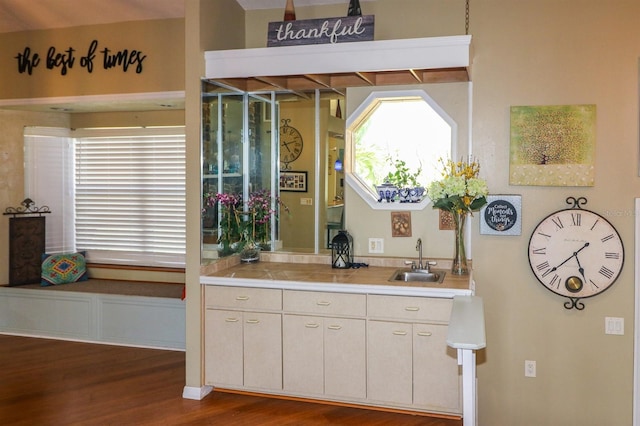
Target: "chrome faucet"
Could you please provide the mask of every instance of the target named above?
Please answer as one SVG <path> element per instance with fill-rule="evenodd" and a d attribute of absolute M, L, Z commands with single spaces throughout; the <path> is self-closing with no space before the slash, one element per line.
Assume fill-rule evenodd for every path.
<path fill-rule="evenodd" d="M 417 269 L 422 270 L 424 265 L 423 266 L 422 246 L 422 242 L 421 238 L 418 238 L 416 246 L 416 250 L 420 253 L 419 254 Z"/>

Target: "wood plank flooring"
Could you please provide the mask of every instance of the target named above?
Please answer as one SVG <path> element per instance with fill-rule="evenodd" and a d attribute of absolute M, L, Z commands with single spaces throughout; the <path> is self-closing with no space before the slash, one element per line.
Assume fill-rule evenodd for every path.
<path fill-rule="evenodd" d="M 218 392 L 214 392 L 201 401 L 182 399 L 185 372 L 183 352 L 166 351 L 0 335 L 0 425 L 223 425 L 227 426 L 336 425 L 381 425 L 462 426 L 461 421 L 278 399 Z"/>

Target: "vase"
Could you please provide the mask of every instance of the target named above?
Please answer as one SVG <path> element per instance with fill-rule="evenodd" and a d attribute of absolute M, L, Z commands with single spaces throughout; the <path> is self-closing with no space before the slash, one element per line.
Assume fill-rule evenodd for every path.
<path fill-rule="evenodd" d="M 260 258 L 260 249 L 257 247 L 254 247 L 250 248 L 244 248 L 240 253 L 240 258 L 241 262 L 248 263 L 258 262 Z"/>
<path fill-rule="evenodd" d="M 469 272 L 467 261 L 465 246 L 465 226 L 468 213 L 466 212 L 455 212 L 451 212 L 453 218 L 455 227 L 454 230 L 455 236 L 454 257 L 453 257 L 451 273 L 454 275 L 467 275 Z"/>
<path fill-rule="evenodd" d="M 295 7 L 293 1 L 294 0 L 287 0 L 285 8 L 284 17 L 284 21 L 291 21 L 296 20 Z"/>

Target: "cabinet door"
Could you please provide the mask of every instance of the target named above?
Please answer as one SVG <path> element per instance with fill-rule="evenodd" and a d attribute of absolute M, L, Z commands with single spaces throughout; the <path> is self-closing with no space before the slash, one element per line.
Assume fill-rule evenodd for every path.
<path fill-rule="evenodd" d="M 244 360 L 244 387 L 270 389 L 282 389 L 282 314 L 266 313 L 244 312 L 244 336 L 243 340 L 244 346 L 243 354 Z"/>
<path fill-rule="evenodd" d="M 346 319 L 324 318 L 324 347 L 325 395 L 352 398 L 366 398 L 366 328 L 364 320 L 356 319 Z"/>
<path fill-rule="evenodd" d="M 323 324 L 323 318 L 310 316 L 284 315 L 283 324 L 283 361 L 284 367 L 283 385 L 285 390 L 293 392 L 301 392 L 307 394 L 314 394 L 321 395 L 324 391 Z"/>
<path fill-rule="evenodd" d="M 230 386 L 243 386 L 243 329 L 242 313 L 231 311 L 207 309 L 205 316 L 205 382 L 210 385 Z"/>
<path fill-rule="evenodd" d="M 439 411 L 461 413 L 460 390 L 460 381 L 459 368 L 457 364 L 457 354 L 455 350 L 447 346 L 446 341 L 448 327 L 446 325 L 414 324 L 414 354 L 413 359 L 414 381 L 414 404 L 420 407 Z"/>
<path fill-rule="evenodd" d="M 369 321 L 367 335 L 368 360 L 367 373 L 367 395 L 369 400 L 401 404 L 412 404 L 412 338 L 412 324 L 406 323 L 375 321 Z"/>

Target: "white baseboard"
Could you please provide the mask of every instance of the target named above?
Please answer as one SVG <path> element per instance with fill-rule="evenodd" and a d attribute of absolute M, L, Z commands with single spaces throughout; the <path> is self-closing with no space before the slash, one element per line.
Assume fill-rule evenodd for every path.
<path fill-rule="evenodd" d="M 201 400 L 209 394 L 213 390 L 213 386 L 207 386 L 197 387 L 185 386 L 183 390 L 183 395 L 182 395 L 184 399 Z"/>

